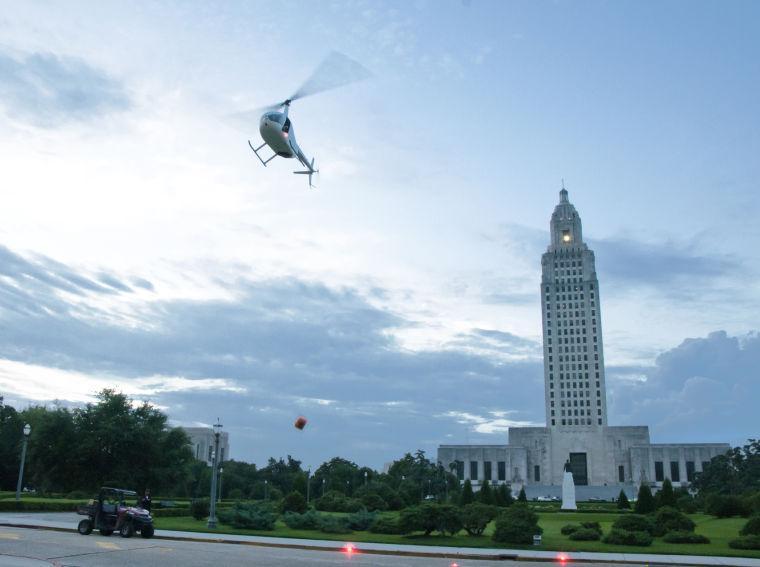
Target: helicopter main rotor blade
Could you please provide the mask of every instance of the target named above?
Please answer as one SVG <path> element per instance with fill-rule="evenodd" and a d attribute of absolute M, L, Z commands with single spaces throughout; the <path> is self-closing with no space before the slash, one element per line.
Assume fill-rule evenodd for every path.
<path fill-rule="evenodd" d="M 312 74 L 288 100 L 292 102 L 301 98 L 370 78 L 371 74 L 363 65 L 341 53 L 333 50 L 315 70 Z"/>

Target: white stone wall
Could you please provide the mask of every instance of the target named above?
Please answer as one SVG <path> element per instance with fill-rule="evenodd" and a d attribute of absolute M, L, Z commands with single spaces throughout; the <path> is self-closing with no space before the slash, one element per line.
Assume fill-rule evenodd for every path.
<path fill-rule="evenodd" d="M 631 448 L 632 479 L 635 484 L 648 483 L 654 486 L 661 486 L 665 478 L 670 479 L 674 486 L 688 485 L 688 463 L 693 463 L 694 473 L 703 471 L 703 463 L 710 461 L 713 457 L 724 454 L 730 449 L 730 445 L 722 443 L 707 443 L 703 444 L 654 444 L 637 446 Z M 658 479 L 657 468 L 657 462 L 662 463 L 662 474 Z M 677 471 L 677 481 L 674 477 L 671 463 L 677 463 L 673 466 Z"/>
<path fill-rule="evenodd" d="M 518 490 L 524 484 L 527 473 L 527 450 L 523 447 L 516 447 L 509 445 L 443 445 L 438 448 L 437 460 L 448 471 L 455 472 L 451 465 L 457 461 L 463 462 L 464 466 L 462 481 L 469 479 L 476 491 L 485 479 L 485 462 L 491 462 L 491 475 L 490 484 L 510 483 L 514 490 Z M 505 462 L 505 480 L 499 480 L 498 474 L 498 462 Z M 471 474 L 471 463 L 476 463 L 477 471 L 477 478 L 473 478 Z"/>

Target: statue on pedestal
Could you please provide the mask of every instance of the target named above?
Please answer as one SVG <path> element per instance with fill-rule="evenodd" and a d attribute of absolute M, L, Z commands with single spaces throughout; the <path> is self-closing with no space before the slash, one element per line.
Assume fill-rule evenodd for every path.
<path fill-rule="evenodd" d="M 564 464 L 564 469 L 562 489 L 562 502 L 561 509 L 566 510 L 576 510 L 577 508 L 575 494 L 575 486 L 570 464 L 569 460 Z"/>

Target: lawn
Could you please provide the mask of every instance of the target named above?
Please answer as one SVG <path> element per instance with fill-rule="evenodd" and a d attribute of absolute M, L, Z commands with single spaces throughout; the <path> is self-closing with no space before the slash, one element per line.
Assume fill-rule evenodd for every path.
<path fill-rule="evenodd" d="M 702 514 L 689 515 L 697 525 L 696 532 L 710 537 L 711 543 L 702 545 L 668 544 L 657 537 L 650 547 L 610 545 L 599 542 L 572 541 L 560 533 L 561 527 L 568 523 L 574 523 L 598 521 L 606 534 L 616 518 L 616 514 L 604 513 L 562 513 L 540 512 L 540 525 L 544 529 L 542 550 L 675 554 L 687 554 L 760 558 L 760 551 L 736 550 L 728 547 L 728 541 L 737 537 L 739 531 L 746 521 L 745 517 L 721 519 Z M 349 534 L 326 534 L 318 531 L 290 529 L 279 520 L 274 531 L 261 531 L 237 529 L 222 524 L 217 532 L 244 535 L 257 535 L 275 537 L 317 539 L 342 542 L 349 541 L 357 543 L 363 542 L 470 547 L 494 547 L 515 548 L 521 546 L 496 544 L 490 537 L 493 531 L 493 523 L 489 525 L 483 537 L 472 537 L 463 532 L 452 537 L 433 535 L 429 536 L 417 535 L 407 536 L 376 534 L 368 532 L 353 532 Z M 156 529 L 208 532 L 205 521 L 199 521 L 189 517 L 156 518 Z"/>

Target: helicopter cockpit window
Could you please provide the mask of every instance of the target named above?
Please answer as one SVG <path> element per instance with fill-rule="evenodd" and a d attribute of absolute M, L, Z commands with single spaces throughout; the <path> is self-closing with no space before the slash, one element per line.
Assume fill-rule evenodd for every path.
<path fill-rule="evenodd" d="M 281 122 L 281 117 L 282 115 L 278 113 L 270 113 L 272 114 L 267 115 L 267 119 L 271 121 L 277 122 Z"/>
<path fill-rule="evenodd" d="M 282 129 L 283 132 L 288 133 L 290 129 L 291 125 L 291 122 L 289 118 L 288 117 L 285 121 L 285 123 Z"/>

